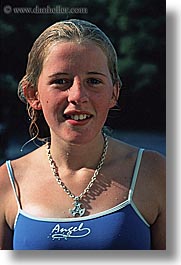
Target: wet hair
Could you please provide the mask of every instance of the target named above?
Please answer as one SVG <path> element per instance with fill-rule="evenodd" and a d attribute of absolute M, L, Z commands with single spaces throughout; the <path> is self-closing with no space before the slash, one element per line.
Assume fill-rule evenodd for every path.
<path fill-rule="evenodd" d="M 19 84 L 18 89 L 18 96 L 23 102 L 27 104 L 28 115 L 29 115 L 31 121 L 29 129 L 30 134 L 33 139 L 37 138 L 38 139 L 45 138 L 45 135 L 41 136 L 40 127 L 45 127 L 46 127 L 45 132 L 49 134 L 48 126 L 44 120 L 44 126 L 42 124 L 43 114 L 41 110 L 36 110 L 29 105 L 26 97 L 24 93 L 24 88 L 32 89 L 36 92 L 38 89 L 38 80 L 42 70 L 44 61 L 48 55 L 51 46 L 58 42 L 62 43 L 69 42 L 76 42 L 82 44 L 91 42 L 98 46 L 103 51 L 107 58 L 108 66 L 111 76 L 113 84 L 117 83 L 121 84 L 120 81 L 117 66 L 117 55 L 115 50 L 110 40 L 102 30 L 101 30 L 95 25 L 87 21 L 76 19 L 70 19 L 55 23 L 49 27 L 36 39 L 28 56 L 28 59 L 26 71 L 26 75 L 22 79 Z"/>

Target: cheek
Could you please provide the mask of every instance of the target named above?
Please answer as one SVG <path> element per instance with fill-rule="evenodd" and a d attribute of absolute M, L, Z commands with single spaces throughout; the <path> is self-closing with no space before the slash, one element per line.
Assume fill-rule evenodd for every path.
<path fill-rule="evenodd" d="M 45 111 L 45 112 L 50 108 L 51 104 L 51 100 L 47 99 L 47 96 L 46 98 L 42 97 L 41 99 L 41 103 L 43 111 Z"/>
<path fill-rule="evenodd" d="M 111 99 L 111 93 L 110 95 L 105 93 L 105 94 L 100 95 L 96 100 L 96 104 L 98 109 L 100 110 L 98 111 L 104 112 L 108 112 L 110 107 Z"/>
<path fill-rule="evenodd" d="M 109 109 L 110 103 L 110 102 L 109 98 L 105 98 L 103 95 L 96 103 L 97 103 L 96 106 L 96 110 L 98 119 L 102 124 L 102 122 L 104 123 L 106 121 L 108 114 L 110 107 Z"/>
<path fill-rule="evenodd" d="M 52 95 L 49 93 L 45 93 L 47 92 L 40 94 L 40 99 L 42 106 L 44 109 L 49 108 L 50 108 L 54 107 L 57 103 L 56 104 L 57 98 L 57 96 Z"/>
<path fill-rule="evenodd" d="M 43 113 L 46 120 L 49 119 L 50 119 L 51 115 L 51 114 L 53 111 L 55 105 L 53 103 L 51 99 L 52 98 L 47 97 L 49 96 L 41 95 L 40 93 L 40 100 L 42 108 Z"/>
<path fill-rule="evenodd" d="M 59 122 L 62 121 L 62 114 L 64 110 L 66 103 L 65 98 L 61 96 L 56 94 L 57 95 L 51 95 L 53 94 L 45 96 L 42 99 L 42 108 L 44 115 L 44 116 L 47 121 L 47 123 Z"/>

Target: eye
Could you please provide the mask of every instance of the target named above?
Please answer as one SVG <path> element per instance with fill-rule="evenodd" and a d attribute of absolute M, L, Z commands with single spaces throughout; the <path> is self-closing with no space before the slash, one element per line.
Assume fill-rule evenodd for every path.
<path fill-rule="evenodd" d="M 95 78 L 89 78 L 87 81 L 88 84 L 93 85 L 98 85 L 102 83 L 99 79 Z"/>
<path fill-rule="evenodd" d="M 52 83 L 54 84 L 63 85 L 68 83 L 68 81 L 64 79 L 55 79 L 55 81 L 54 79 Z"/>
<path fill-rule="evenodd" d="M 54 85 L 52 86 L 55 87 L 57 89 L 63 90 L 67 90 L 72 84 L 72 80 L 65 78 L 57 78 L 53 80 L 50 82 L 50 85 Z"/>

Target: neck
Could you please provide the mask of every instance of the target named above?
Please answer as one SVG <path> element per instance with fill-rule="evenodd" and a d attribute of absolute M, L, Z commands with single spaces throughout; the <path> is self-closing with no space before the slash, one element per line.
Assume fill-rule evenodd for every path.
<path fill-rule="evenodd" d="M 57 166 L 67 170 L 76 171 L 82 168 L 90 168 L 94 169 L 97 165 L 99 161 L 103 151 L 104 143 L 104 139 L 102 133 L 99 133 L 91 142 L 84 144 L 76 144 L 68 143 L 62 140 L 63 139 L 58 139 L 55 137 L 51 137 L 51 144 L 50 151 L 53 158 Z"/>

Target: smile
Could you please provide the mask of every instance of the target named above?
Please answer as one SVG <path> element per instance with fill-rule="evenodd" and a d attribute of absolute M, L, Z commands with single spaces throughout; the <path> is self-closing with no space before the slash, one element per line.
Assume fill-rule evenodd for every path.
<path fill-rule="evenodd" d="M 72 115 L 74 114 L 70 115 L 64 115 L 64 116 L 65 119 L 69 119 L 77 121 L 80 121 L 88 119 L 92 116 L 91 115 L 85 114 L 78 114 Z"/>

